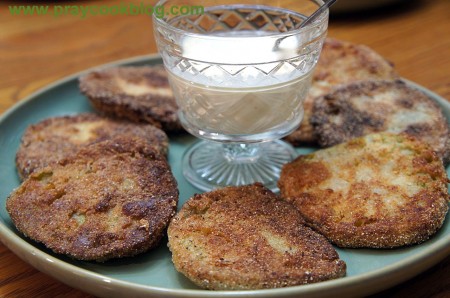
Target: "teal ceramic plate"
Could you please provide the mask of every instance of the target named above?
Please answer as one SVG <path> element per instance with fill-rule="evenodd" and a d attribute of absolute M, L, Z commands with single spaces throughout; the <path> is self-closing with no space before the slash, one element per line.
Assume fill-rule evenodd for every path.
<path fill-rule="evenodd" d="M 362 296 L 382 290 L 407 279 L 435 264 L 450 253 L 450 221 L 448 217 L 442 229 L 430 240 L 420 245 L 400 249 L 388 250 L 356 249 L 338 249 L 339 255 L 347 263 L 348 271 L 346 278 L 309 285 L 278 289 L 247 291 L 223 292 L 208 291 L 199 289 L 175 270 L 171 262 L 171 256 L 165 241 L 156 249 L 137 257 L 101 263 L 75 261 L 53 253 L 42 246 L 21 236 L 13 225 L 5 209 L 5 201 L 10 192 L 20 184 L 15 167 L 15 153 L 19 145 L 20 139 L 26 127 L 47 117 L 91 111 L 90 105 L 78 89 L 78 74 L 57 82 L 32 95 L 2 115 L 0 119 L 0 238 L 4 244 L 24 260 L 39 270 L 52 276 L 71 286 L 98 296 L 109 297 L 142 297 L 146 296 L 173 297 L 212 297 L 216 296 L 243 297 L 281 297 L 355 295 Z M 180 207 L 192 195 L 199 191 L 192 187 L 182 176 L 180 166 L 182 153 L 195 139 L 187 135 L 171 139 L 169 160 L 180 189 Z M 150 57 L 146 56 L 107 65 L 140 65 L 162 63 L 157 56 Z M 448 119 L 450 119 L 450 104 L 440 97 L 421 87 L 410 83 L 432 96 L 443 108 Z M 315 148 L 299 148 L 298 153 L 312 152 Z"/>

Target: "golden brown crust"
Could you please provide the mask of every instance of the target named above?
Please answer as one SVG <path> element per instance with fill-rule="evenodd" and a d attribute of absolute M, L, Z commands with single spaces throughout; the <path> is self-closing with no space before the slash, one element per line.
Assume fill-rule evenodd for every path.
<path fill-rule="evenodd" d="M 81 92 L 86 95 L 95 109 L 100 112 L 109 116 L 125 118 L 135 122 L 146 122 L 159 127 L 168 132 L 172 132 L 183 131 L 177 115 L 178 108 L 169 85 L 166 70 L 161 66 L 146 66 L 144 67 L 116 67 L 94 71 L 85 75 L 81 76 L 79 80 Z"/>
<path fill-rule="evenodd" d="M 350 139 L 372 133 L 386 131 L 397 133 L 405 132 L 429 144 L 447 164 L 450 154 L 450 147 L 447 145 L 450 131 L 447 121 L 442 111 L 437 103 L 422 92 L 405 84 L 402 80 L 395 81 L 367 81 L 354 83 L 344 86 L 325 96 L 317 98 L 315 102 L 311 121 L 318 139 L 319 145 L 326 147 L 341 143 Z"/>
<path fill-rule="evenodd" d="M 424 242 L 443 225 L 448 208 L 447 176 L 441 161 L 428 145 L 417 140 L 406 134 L 397 135 L 389 133 L 380 133 L 357 138 L 345 143 L 307 155 L 301 156 L 283 167 L 279 183 L 281 193 L 284 198 L 296 205 L 308 224 L 338 246 L 345 247 L 360 247 L 389 248 Z"/>
<path fill-rule="evenodd" d="M 177 185 L 166 160 L 152 147 L 140 139 L 126 138 L 119 138 L 91 144 L 81 148 L 78 152 L 62 160 L 58 163 L 39 170 L 30 175 L 7 199 L 6 207 L 15 226 L 26 236 L 45 245 L 56 253 L 64 254 L 77 259 L 103 261 L 112 258 L 131 256 L 146 251 L 158 244 L 171 218 L 175 213 L 178 200 Z"/>
<path fill-rule="evenodd" d="M 36 169 L 44 167 L 63 158 L 68 155 L 74 153 L 81 146 L 119 136 L 123 135 L 137 137 L 147 141 L 147 142 L 164 155 L 167 155 L 168 149 L 168 139 L 166 134 L 158 128 L 148 124 L 139 124 L 126 121 L 116 120 L 101 117 L 91 113 L 86 113 L 70 116 L 64 116 L 48 118 L 36 124 L 29 126 L 22 137 L 20 146 L 16 155 L 16 163 L 19 175 L 23 180 Z"/>
<path fill-rule="evenodd" d="M 260 184 L 254 184 L 249 186 L 229 187 L 194 196 L 185 203 L 181 210 L 173 219 L 168 227 L 169 246 L 176 269 L 202 288 L 220 290 L 259 289 L 291 286 L 328 280 L 344 276 L 346 267 L 334 249 L 323 236 L 306 227 L 302 218 L 294 206 L 285 202 Z"/>
<path fill-rule="evenodd" d="M 313 75 L 312 85 L 308 95 L 304 103 L 304 115 L 301 126 L 297 130 L 285 139 L 296 146 L 307 143 L 315 143 L 316 139 L 313 128 L 310 124 L 310 120 L 315 99 L 328 93 L 338 86 L 343 85 L 362 80 L 381 79 L 387 80 L 399 78 L 392 64 L 373 50 L 366 46 L 330 38 L 326 38 L 320 57 Z"/>

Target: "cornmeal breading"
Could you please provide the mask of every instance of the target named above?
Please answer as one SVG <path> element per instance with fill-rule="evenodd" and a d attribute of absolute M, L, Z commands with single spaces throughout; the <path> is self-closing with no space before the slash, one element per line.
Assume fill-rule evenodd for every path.
<path fill-rule="evenodd" d="M 422 92 L 406 84 L 401 80 L 396 81 L 365 81 L 344 86 L 325 96 L 316 99 L 311 120 L 320 145 L 326 147 L 341 143 L 350 139 L 372 133 L 386 131 L 397 133 L 405 132 L 429 144 L 447 164 L 450 156 L 450 149 L 448 145 L 450 130 L 446 118 L 437 103 L 431 98 Z"/>
<path fill-rule="evenodd" d="M 166 159 L 152 147 L 140 139 L 128 138 L 118 138 L 88 145 L 57 163 L 35 171 L 7 198 L 6 207 L 14 224 L 25 236 L 42 243 L 54 252 L 67 255 L 75 259 L 103 261 L 109 259 L 136 255 L 156 246 L 162 237 L 170 220 L 175 213 L 178 200 L 177 185 Z"/>
<path fill-rule="evenodd" d="M 319 96 L 325 95 L 338 86 L 362 80 L 379 79 L 389 80 L 399 78 L 392 64 L 373 50 L 366 46 L 338 40 L 330 38 L 327 38 L 324 43 L 322 51 L 314 73 L 311 87 L 308 95 L 304 103 L 304 115 L 301 126 L 293 133 L 285 139 L 295 145 L 300 145 L 306 143 L 315 143 L 316 139 L 313 128 L 310 123 L 310 120 L 315 99 Z"/>
<path fill-rule="evenodd" d="M 346 265 L 323 236 L 306 227 L 298 211 L 290 204 L 284 201 L 260 184 L 254 184 L 248 186 L 228 187 L 195 196 L 188 200 L 171 222 L 168 229 L 169 246 L 176 269 L 202 288 L 218 290 L 238 290 L 283 287 L 317 282 L 345 276 Z"/>
<path fill-rule="evenodd" d="M 166 71 L 163 66 L 130 67 L 115 67 L 102 70 L 97 70 L 80 77 L 80 91 L 86 95 L 93 106 L 96 110 L 107 115 L 121 118 L 125 118 L 137 122 L 147 122 L 161 128 L 167 132 L 173 132 L 182 130 L 177 114 L 178 107 L 172 93 L 169 85 Z"/>
<path fill-rule="evenodd" d="M 279 182 L 279 186 L 282 196 L 297 207 L 309 226 L 324 235 L 332 242 L 342 247 L 358 247 L 389 248 L 424 242 L 443 225 L 448 208 L 447 178 L 445 170 L 440 159 L 428 145 L 406 134 L 397 135 L 385 132 L 354 139 L 327 149 L 320 150 L 308 155 L 303 155 L 283 167 Z"/>
<path fill-rule="evenodd" d="M 44 167 L 63 158 L 68 155 L 73 153 L 79 149 L 79 147 L 92 143 L 123 135 L 142 138 L 164 155 L 167 155 L 168 149 L 168 139 L 166 134 L 161 130 L 149 124 L 139 124 L 118 120 L 114 120 L 102 117 L 89 113 L 83 114 L 48 118 L 36 124 L 29 126 L 22 137 L 20 146 L 16 155 L 16 163 L 19 175 L 23 179 L 37 169 Z"/>

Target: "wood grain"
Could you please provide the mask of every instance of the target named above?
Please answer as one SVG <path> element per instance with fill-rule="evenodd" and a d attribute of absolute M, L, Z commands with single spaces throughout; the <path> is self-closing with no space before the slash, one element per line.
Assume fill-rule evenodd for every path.
<path fill-rule="evenodd" d="M 56 18 L 52 16 L 11 16 L 8 11 L 8 5 L 24 1 L 1 1 L 0 6 L 0 114 L 36 90 L 60 78 L 93 66 L 120 59 L 140 55 L 155 53 L 156 49 L 152 34 L 152 22 L 149 16 L 92 16 L 82 19 L 76 16 L 67 16 Z M 370 13 L 354 15 L 331 15 L 329 30 L 329 36 L 358 43 L 366 44 L 394 63 L 398 71 L 402 76 L 419 84 L 437 93 L 445 98 L 450 99 L 450 0 L 434 0 L 432 1 L 404 1 L 404 5 L 377 10 Z M 84 292 L 73 289 L 38 271 L 20 259 L 0 242 L 0 297 L 92 297 Z M 450 297 L 450 257 L 439 264 L 410 280 L 376 295 L 374 297 Z M 76 1 L 77 4 L 89 5 L 96 1 Z M 102 4 L 109 5 L 118 1 L 103 0 Z"/>

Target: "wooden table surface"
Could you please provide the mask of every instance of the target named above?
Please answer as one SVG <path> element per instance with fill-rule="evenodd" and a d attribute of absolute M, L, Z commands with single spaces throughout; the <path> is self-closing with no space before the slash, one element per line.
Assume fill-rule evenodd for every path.
<path fill-rule="evenodd" d="M 8 5 L 22 1 L 0 1 L 0 115 L 8 109 L 36 90 L 60 78 L 90 67 L 119 59 L 148 54 L 157 52 L 152 33 L 152 22 L 148 16 L 89 16 L 83 19 L 77 16 L 12 16 L 8 10 Z M 405 5 L 393 7 L 358 16 L 331 15 L 329 30 L 329 36 L 358 43 L 366 44 L 394 63 L 398 71 L 402 76 L 427 88 L 449 100 L 450 96 L 450 0 L 434 0 L 432 1 L 405 1 Z M 87 294 L 67 286 L 57 280 L 38 271 L 20 259 L 0 242 L 0 297 L 92 297 Z M 450 258 L 448 257 L 437 265 L 408 281 L 375 295 L 379 297 L 389 296 L 404 297 L 450 297 Z M 63 4 L 89 5 L 96 1 L 64 1 Z M 117 1 L 104 0 L 101 4 L 110 4 Z M 45 1 L 32 1 L 34 5 Z M 56 5 L 62 2 L 47 1 Z"/>

